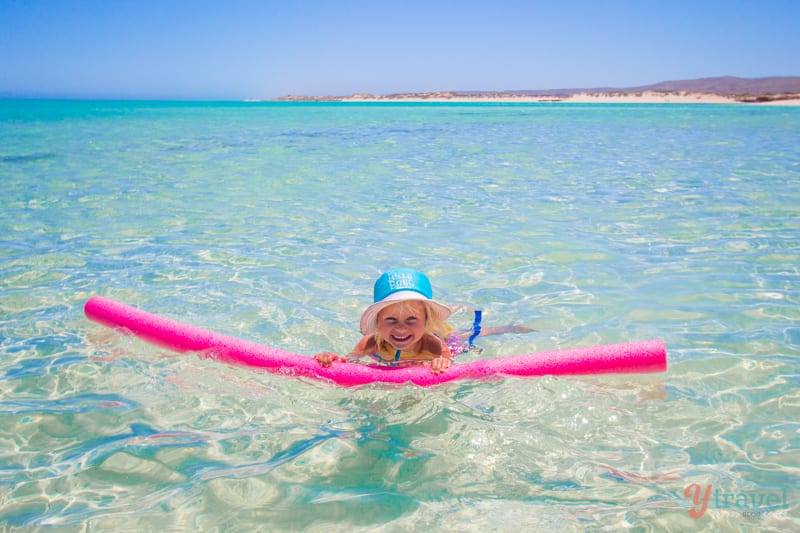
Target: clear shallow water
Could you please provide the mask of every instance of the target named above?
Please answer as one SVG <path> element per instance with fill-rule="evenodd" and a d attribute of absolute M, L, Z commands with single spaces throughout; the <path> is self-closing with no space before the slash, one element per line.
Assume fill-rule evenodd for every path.
<path fill-rule="evenodd" d="M 11 528 L 178 530 L 540 530 L 798 530 L 800 295 L 800 108 L 694 105 L 299 105 L 277 104 L 0 101 L 0 288 L 0 523 Z M 397 265 L 426 270 L 440 300 L 479 305 L 490 323 L 525 322 L 538 332 L 482 339 L 485 358 L 576 346 L 664 338 L 671 366 L 666 375 L 567 377 L 454 383 L 431 389 L 379 386 L 345 389 L 172 354 L 85 321 L 81 305 L 98 293 L 196 325 L 294 351 L 347 350 L 358 340 L 357 321 L 379 273 Z M 714 488 L 702 517 L 695 520 L 685 490 L 692 485 Z M 466 326 L 471 317 L 459 314 L 451 323 Z M 763 505 L 772 493 L 782 505 Z"/>

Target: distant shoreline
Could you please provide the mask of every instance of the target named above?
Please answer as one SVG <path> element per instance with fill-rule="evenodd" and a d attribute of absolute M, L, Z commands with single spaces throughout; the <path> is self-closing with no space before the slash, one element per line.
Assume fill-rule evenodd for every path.
<path fill-rule="evenodd" d="M 470 93 L 448 92 L 408 93 L 387 95 L 355 94 L 348 96 L 297 96 L 291 95 L 278 98 L 274 101 L 291 102 L 375 102 L 398 103 L 534 103 L 638 103 L 646 104 L 663 103 L 692 104 L 727 104 L 800 106 L 800 94 L 763 94 L 733 95 L 686 91 L 590 91 L 564 95 L 538 95 L 507 93 Z"/>

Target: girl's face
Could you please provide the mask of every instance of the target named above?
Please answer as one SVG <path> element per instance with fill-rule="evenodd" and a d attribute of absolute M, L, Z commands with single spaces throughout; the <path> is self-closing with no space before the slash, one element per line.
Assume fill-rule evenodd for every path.
<path fill-rule="evenodd" d="M 424 305 L 418 301 L 404 301 L 386 307 L 378 314 L 378 330 L 380 337 L 387 341 L 396 349 L 404 350 L 412 347 L 423 338 L 426 326 L 426 314 Z"/>

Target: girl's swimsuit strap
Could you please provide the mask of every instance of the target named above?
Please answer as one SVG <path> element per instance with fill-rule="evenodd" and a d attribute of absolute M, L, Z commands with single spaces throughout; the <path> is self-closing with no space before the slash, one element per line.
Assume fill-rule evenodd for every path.
<path fill-rule="evenodd" d="M 389 360 L 385 359 L 381 356 L 379 352 L 375 352 L 369 355 L 371 358 L 380 363 L 391 366 L 398 366 L 399 361 L 400 362 L 402 351 L 398 349 L 395 354 L 394 360 Z"/>
<path fill-rule="evenodd" d="M 385 359 L 381 356 L 379 352 L 376 352 L 369 354 L 370 357 L 379 363 L 391 366 L 396 366 L 396 363 L 400 360 L 401 352 L 400 350 L 397 350 L 394 360 Z"/>

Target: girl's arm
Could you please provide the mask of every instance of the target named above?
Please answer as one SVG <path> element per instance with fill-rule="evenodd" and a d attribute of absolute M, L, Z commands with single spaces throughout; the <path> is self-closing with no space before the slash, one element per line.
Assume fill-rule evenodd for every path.
<path fill-rule="evenodd" d="M 361 340 L 347 356 L 342 356 L 332 352 L 322 352 L 314 355 L 314 357 L 323 367 L 329 367 L 334 361 L 339 362 L 346 362 L 352 358 L 359 358 L 369 353 L 371 347 L 374 347 L 375 342 L 373 336 L 364 336 Z"/>
<path fill-rule="evenodd" d="M 453 364 L 452 355 L 446 343 L 437 337 L 430 336 L 426 336 L 424 340 L 424 350 L 436 355 L 438 356 L 430 360 L 430 366 L 433 373 L 437 374 L 445 371 Z"/>

